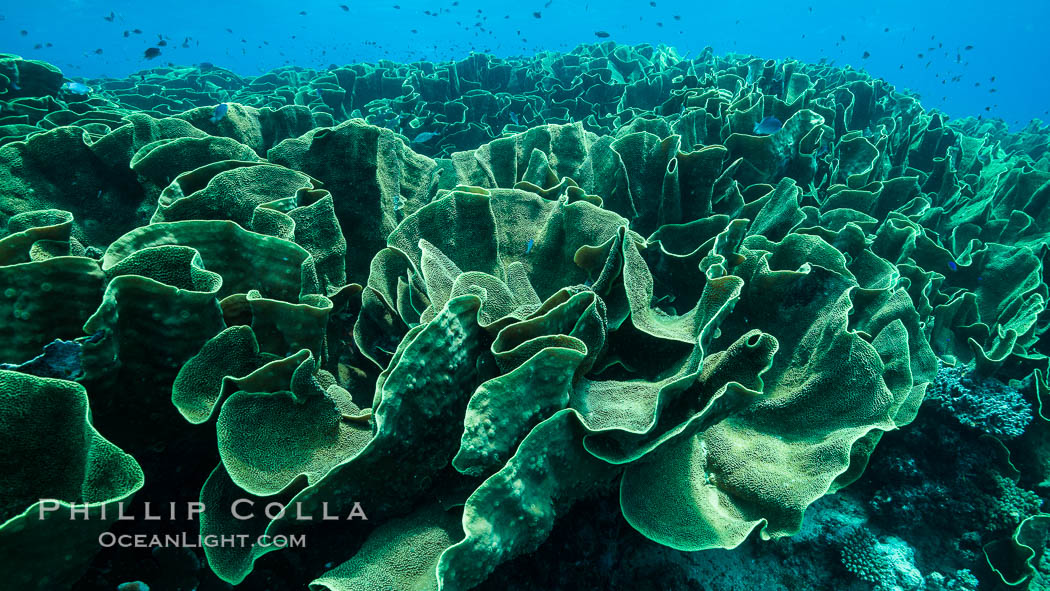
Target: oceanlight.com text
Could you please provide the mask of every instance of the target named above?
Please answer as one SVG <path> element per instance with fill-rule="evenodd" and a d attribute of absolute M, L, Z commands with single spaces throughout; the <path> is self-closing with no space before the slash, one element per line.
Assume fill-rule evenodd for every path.
<path fill-rule="evenodd" d="M 186 548 L 247 547 L 256 546 L 266 548 L 306 548 L 306 539 L 304 534 L 296 535 L 252 536 L 243 534 L 235 535 L 197 535 L 184 532 L 180 534 L 137 534 L 133 535 L 127 534 L 120 535 L 109 532 L 99 535 L 99 542 L 102 547 L 137 548 L 154 548 L 163 547 Z"/>

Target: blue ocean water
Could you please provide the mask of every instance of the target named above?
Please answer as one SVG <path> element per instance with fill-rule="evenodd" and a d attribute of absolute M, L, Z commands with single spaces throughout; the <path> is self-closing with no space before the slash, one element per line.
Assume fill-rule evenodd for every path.
<path fill-rule="evenodd" d="M 57 64 L 69 76 L 121 76 L 156 65 L 210 62 L 249 76 L 285 64 L 313 67 L 388 59 L 401 61 L 459 59 L 475 50 L 500 56 L 529 55 L 545 50 L 567 50 L 605 34 L 617 42 L 667 44 L 694 55 L 708 45 L 718 53 L 741 52 L 774 59 L 792 57 L 812 62 L 824 59 L 859 68 L 921 95 L 926 108 L 938 108 L 953 117 L 974 116 L 999 117 L 1016 129 L 1034 118 L 1050 120 L 1050 56 L 1043 33 L 1050 19 L 1050 2 L 1039 0 L 993 3 L 977 0 L 890 0 L 874 3 L 853 3 L 828 0 L 678 3 L 663 0 L 607 1 L 537 0 L 533 2 L 499 3 L 467 0 L 441 2 L 324 0 L 243 2 L 190 0 L 178 3 L 118 1 L 50 1 L 9 3 L 1 9 L 0 34 L 5 51 Z M 144 51 L 164 40 L 159 57 L 147 61 Z"/>

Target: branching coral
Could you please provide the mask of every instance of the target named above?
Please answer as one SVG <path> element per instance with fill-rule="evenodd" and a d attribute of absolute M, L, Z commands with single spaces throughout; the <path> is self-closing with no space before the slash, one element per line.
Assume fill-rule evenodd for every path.
<path fill-rule="evenodd" d="M 963 425 L 1004 440 L 1020 436 L 1033 419 L 1032 406 L 1020 392 L 993 377 L 982 377 L 965 367 L 945 367 L 938 369 L 937 378 L 928 393 L 928 399 L 943 411 L 950 414 Z"/>
<path fill-rule="evenodd" d="M 893 537 L 880 541 L 866 529 L 858 529 L 845 538 L 842 550 L 842 560 L 844 567 L 862 580 L 873 584 L 877 591 L 918 591 L 926 588 L 922 575 L 914 565 L 914 549 L 901 539 Z"/>

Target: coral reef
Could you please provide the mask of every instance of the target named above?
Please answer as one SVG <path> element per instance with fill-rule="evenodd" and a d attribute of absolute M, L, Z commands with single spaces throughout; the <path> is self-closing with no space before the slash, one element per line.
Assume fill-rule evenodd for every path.
<path fill-rule="evenodd" d="M 0 542 L 39 550 L 34 562 L 88 589 L 136 585 L 157 589 L 402 589 L 657 588 L 968 589 L 1041 582 L 1047 518 L 1040 512 L 1050 477 L 1046 400 L 1050 163 L 1038 126 L 1014 135 L 983 121 L 948 121 L 909 95 L 856 70 L 735 55 L 683 57 L 670 48 L 603 43 L 516 60 L 477 55 L 455 63 L 359 64 L 318 71 L 286 67 L 252 79 L 213 66 L 157 68 L 124 80 L 87 80 L 91 94 L 69 95 L 55 66 L 0 54 L 0 329 L 0 413 L 6 446 L 29 450 L 4 470 Z M 77 562 L 24 541 L 27 534 L 83 540 L 33 512 L 34 499 L 48 493 L 67 503 L 204 503 L 198 522 L 120 522 L 111 531 L 257 540 L 308 538 L 308 545 L 206 544 L 187 555 L 142 549 L 77 550 Z M 20 555 L 1 553 L 0 575 L 28 588 L 50 588 L 22 572 Z M 40 462 L 50 433 L 72 437 L 59 460 Z M 33 471 L 45 471 L 55 491 L 32 490 Z M 242 520 L 228 509 L 243 501 L 256 511 Z M 776 131 L 760 125 L 769 116 L 784 123 Z"/>
<path fill-rule="evenodd" d="M 993 377 L 982 377 L 965 367 L 943 367 L 938 370 L 937 378 L 927 394 L 928 399 L 950 416 L 954 417 L 963 425 L 1003 440 L 1011 439 L 1021 435 L 1033 419 L 1032 406 L 1021 393 Z"/>
<path fill-rule="evenodd" d="M 903 540 L 892 536 L 880 541 L 868 529 L 859 529 L 849 534 L 843 539 L 842 559 L 843 565 L 860 579 L 873 584 L 875 589 L 882 591 L 914 591 L 924 589 L 925 585 L 921 574 L 914 564 L 915 550 Z"/>

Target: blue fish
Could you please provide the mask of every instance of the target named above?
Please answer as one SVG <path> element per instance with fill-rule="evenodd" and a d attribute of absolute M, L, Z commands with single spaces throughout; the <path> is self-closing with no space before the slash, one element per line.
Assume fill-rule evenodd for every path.
<path fill-rule="evenodd" d="M 513 111 L 509 111 L 509 117 L 513 123 L 513 124 L 518 125 L 519 123 L 519 119 L 518 115 L 514 112 Z"/>
<path fill-rule="evenodd" d="M 84 84 L 77 82 L 71 82 L 73 81 L 64 83 L 61 87 L 61 89 L 72 94 L 82 95 L 86 95 L 92 92 L 92 88 Z"/>
<path fill-rule="evenodd" d="M 228 104 L 224 103 L 220 103 L 214 108 L 213 115 L 209 120 L 212 124 L 217 123 L 223 119 L 224 119 L 229 109 Z"/>
<path fill-rule="evenodd" d="M 315 91 L 317 97 L 323 100 L 323 97 L 322 92 L 320 88 L 316 88 Z"/>
<path fill-rule="evenodd" d="M 525 252 L 526 254 L 530 254 L 533 248 L 534 244 L 534 240 L 530 238 L 527 242 L 526 246 L 526 250 Z"/>
<path fill-rule="evenodd" d="M 771 116 L 767 116 L 754 126 L 753 130 L 755 134 L 764 135 L 770 135 L 775 133 L 781 129 L 783 125 L 781 121 L 775 117 Z"/>
<path fill-rule="evenodd" d="M 41 354 L 21 364 L 0 363 L 0 369 L 9 370 L 40 377 L 71 380 L 83 376 L 83 371 L 80 363 L 81 343 L 77 341 L 67 341 L 56 339 L 49 344 L 45 345 Z"/>
<path fill-rule="evenodd" d="M 953 261 L 948 261 L 948 266 L 951 271 L 957 271 L 957 264 Z"/>
<path fill-rule="evenodd" d="M 439 136 L 439 133 L 429 132 L 424 132 L 417 135 L 412 141 L 413 144 L 420 143 L 424 143 L 429 141 Z"/>

